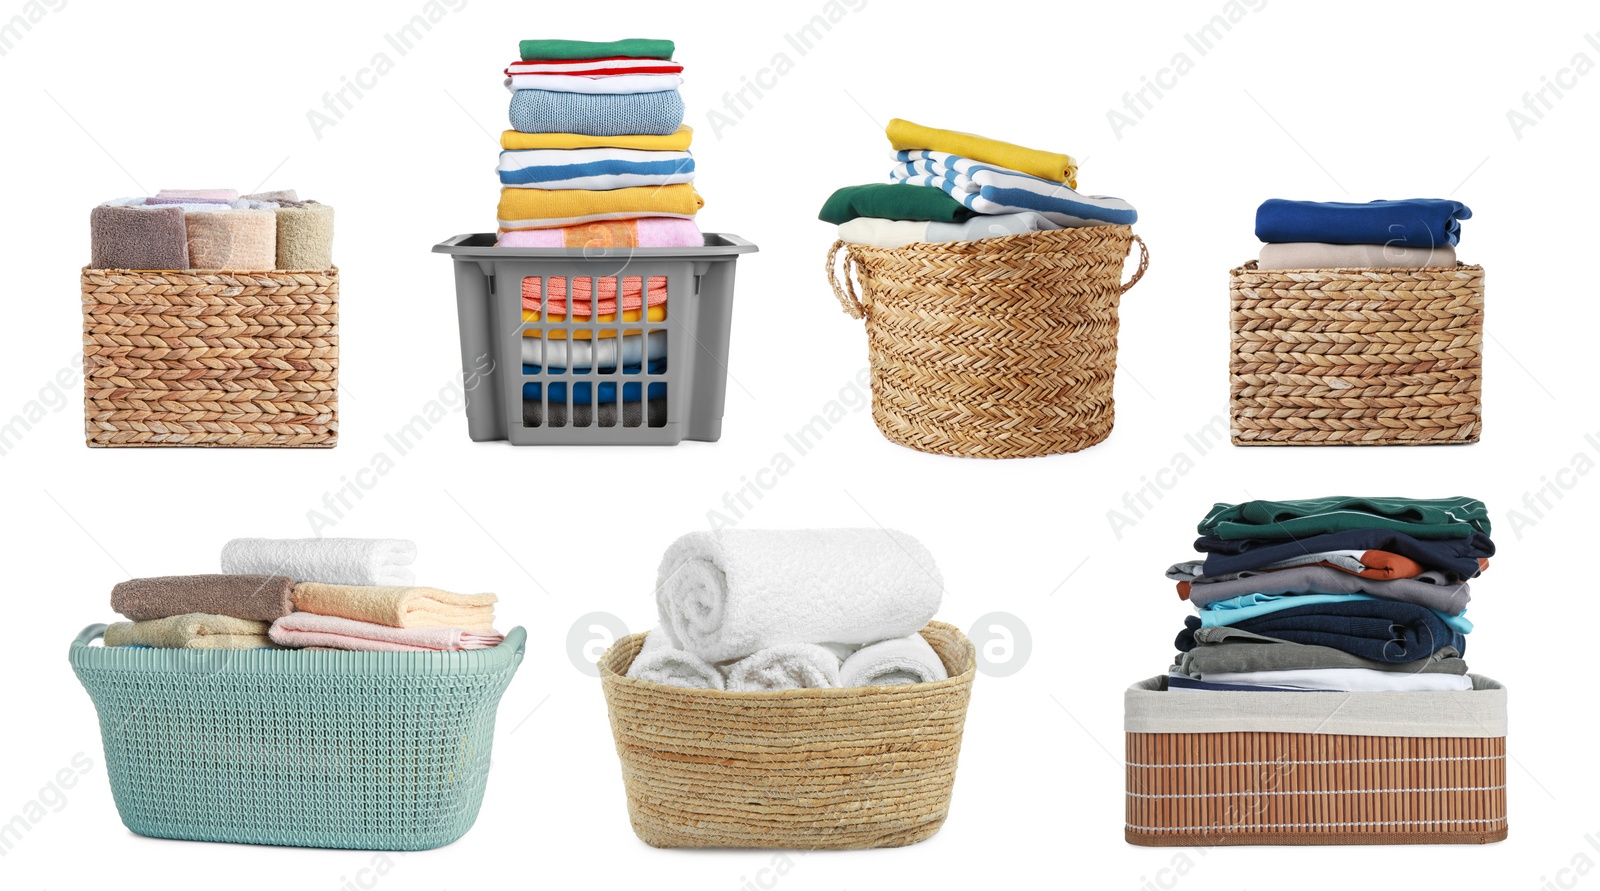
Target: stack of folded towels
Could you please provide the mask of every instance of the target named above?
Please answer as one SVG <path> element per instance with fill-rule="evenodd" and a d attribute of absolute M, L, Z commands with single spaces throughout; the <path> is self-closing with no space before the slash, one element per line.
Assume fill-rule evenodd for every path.
<path fill-rule="evenodd" d="M 889 182 L 840 188 L 826 201 L 818 218 L 839 226 L 839 238 L 848 243 L 893 249 L 916 243 L 970 241 L 1065 228 L 1133 224 L 1137 218 L 1136 210 L 1123 199 L 1077 193 L 1078 163 L 1068 155 L 1031 149 L 971 134 L 922 126 L 896 118 L 885 129 L 894 152 Z"/>
<path fill-rule="evenodd" d="M 656 594 L 660 625 L 648 633 L 626 676 L 679 687 L 743 692 L 894 685 L 944 680 L 949 675 L 941 659 L 919 633 L 938 609 L 944 584 L 929 552 L 911 535 L 877 529 L 831 529 L 827 530 L 734 530 L 685 534 L 668 548 L 660 567 Z"/>
<path fill-rule="evenodd" d="M 1201 560 L 1176 564 L 1166 573 L 1196 610 L 1177 639 L 1178 656 L 1167 677 L 1168 690 L 1405 692 L 1473 689 L 1463 657 L 1471 624 L 1465 617 L 1470 581 L 1486 569 L 1494 550 L 1487 511 L 1482 501 L 1462 497 L 1438 499 L 1328 497 L 1284 502 L 1259 501 L 1216 505 L 1199 525 Z"/>
<path fill-rule="evenodd" d="M 300 200 L 294 189 L 241 196 L 235 189 L 163 190 L 154 196 L 115 199 L 95 207 L 91 214 L 91 269 L 260 271 L 283 270 L 325 270 L 332 267 L 333 209 L 329 205 Z"/>
<path fill-rule="evenodd" d="M 131 621 L 112 624 L 105 630 L 104 645 L 186 649 L 238 649 L 281 648 L 400 652 L 472 650 L 496 647 L 504 637 L 493 630 L 495 594 L 462 595 L 413 585 L 411 568 L 417 548 L 410 541 L 350 539 L 235 539 L 223 548 L 221 574 L 132 579 L 116 585 L 111 596 L 112 607 Z"/>
<path fill-rule="evenodd" d="M 1257 262 L 1260 270 L 1408 268 L 1451 267 L 1457 265 L 1456 249 L 1460 236 L 1460 222 L 1471 217 L 1471 210 L 1460 202 L 1444 199 L 1379 200 L 1368 203 L 1318 202 L 1270 199 L 1257 208 L 1256 235 L 1264 243 Z"/>
<path fill-rule="evenodd" d="M 502 188 L 499 210 L 499 246 L 533 248 L 638 247 L 700 247 L 705 244 L 693 219 L 704 203 L 693 187 L 694 161 L 688 150 L 692 133 L 683 123 L 685 108 L 680 92 L 682 66 L 672 61 L 674 43 L 667 40 L 631 39 L 615 41 L 525 40 L 520 43 L 520 60 L 506 68 L 512 129 L 503 132 L 499 171 Z"/>

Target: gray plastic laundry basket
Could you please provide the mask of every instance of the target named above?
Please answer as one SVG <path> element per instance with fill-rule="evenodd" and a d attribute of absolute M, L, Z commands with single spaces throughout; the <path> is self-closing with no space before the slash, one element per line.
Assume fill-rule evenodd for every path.
<path fill-rule="evenodd" d="M 493 234 L 458 235 L 435 246 L 433 251 L 453 256 L 469 435 L 475 441 L 507 440 L 515 445 L 674 445 L 684 440 L 716 441 L 721 435 L 737 256 L 757 251 L 757 246 L 734 235 L 706 233 L 704 248 L 500 248 Z M 597 298 L 607 282 L 621 295 L 628 280 L 638 279 L 642 295 L 648 296 L 651 279 L 666 279 L 665 318 L 650 320 L 647 298 L 636 320 L 597 321 L 599 311 L 588 321 L 552 320 L 549 310 L 552 287 L 575 298 L 584 286 Z M 528 347 L 542 357 L 562 349 L 574 367 L 525 366 Z M 538 279 L 537 315 L 524 322 L 524 280 Z M 644 358 L 632 370 L 624 360 L 624 335 L 633 334 Z M 649 352 L 664 341 L 665 357 L 651 365 Z M 616 354 L 608 369 L 600 355 L 606 346 Z M 580 366 L 580 348 L 589 359 L 589 366 Z"/>

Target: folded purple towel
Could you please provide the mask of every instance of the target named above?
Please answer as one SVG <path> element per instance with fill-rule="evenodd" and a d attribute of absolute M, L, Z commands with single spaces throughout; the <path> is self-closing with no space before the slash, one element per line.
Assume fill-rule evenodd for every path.
<path fill-rule="evenodd" d="M 184 270 L 189 268 L 187 234 L 184 211 L 178 207 L 155 207 L 100 205 L 91 211 L 91 269 Z"/>

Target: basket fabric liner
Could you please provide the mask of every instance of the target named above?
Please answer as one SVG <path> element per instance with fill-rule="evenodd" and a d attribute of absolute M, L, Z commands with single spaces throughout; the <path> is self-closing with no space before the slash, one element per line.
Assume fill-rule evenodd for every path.
<path fill-rule="evenodd" d="M 202 651 L 90 647 L 106 626 L 88 627 L 71 646 L 68 658 L 98 711 L 112 793 L 125 826 L 141 835 L 181 839 L 340 848 L 419 850 L 447 844 L 468 831 L 477 816 L 487 778 L 497 703 L 524 656 L 525 631 L 515 627 L 498 648 L 471 652 L 393 653 L 274 650 Z"/>
<path fill-rule="evenodd" d="M 948 811 L 976 661 L 972 643 L 955 627 L 933 621 L 921 632 L 945 663 L 950 678 L 944 681 L 889 687 L 813 689 L 746 693 L 686 689 L 627 678 L 624 674 L 644 642 L 644 634 L 619 639 L 599 662 L 635 834 L 656 847 L 755 847 L 812 850 L 902 846 L 936 834 Z"/>

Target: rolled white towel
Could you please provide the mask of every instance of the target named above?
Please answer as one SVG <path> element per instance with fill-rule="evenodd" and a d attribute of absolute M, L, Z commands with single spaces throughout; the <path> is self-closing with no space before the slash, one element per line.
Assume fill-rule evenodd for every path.
<path fill-rule="evenodd" d="M 684 534 L 667 549 L 658 573 L 657 603 L 662 622 L 685 649 L 713 663 L 739 659 L 778 644 L 827 641 L 845 644 L 863 644 L 912 634 L 926 625 L 938 609 L 943 589 L 942 579 L 930 553 L 911 535 L 875 529 L 733 530 Z"/>
<path fill-rule="evenodd" d="M 906 637 L 882 641 L 862 648 L 844 660 L 841 670 L 841 686 L 850 687 L 901 685 L 943 680 L 949 677 L 940 657 L 920 634 L 913 634 Z"/>
<path fill-rule="evenodd" d="M 226 574 L 286 575 L 296 581 L 361 586 L 412 586 L 415 582 L 411 565 L 416 559 L 416 545 L 408 540 L 339 538 L 287 539 L 242 538 L 229 541 L 222 550 L 221 571 Z"/>
<path fill-rule="evenodd" d="M 805 643 L 785 643 L 763 649 L 733 664 L 727 669 L 726 689 L 731 692 L 755 692 L 840 687 L 840 663 L 835 654 L 826 647 Z"/>
<path fill-rule="evenodd" d="M 725 686 L 722 674 L 716 667 L 689 652 L 674 647 L 669 637 L 658 628 L 648 633 L 639 652 L 625 674 L 629 678 L 685 688 L 724 690 Z"/>

